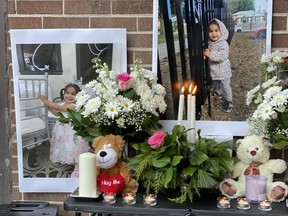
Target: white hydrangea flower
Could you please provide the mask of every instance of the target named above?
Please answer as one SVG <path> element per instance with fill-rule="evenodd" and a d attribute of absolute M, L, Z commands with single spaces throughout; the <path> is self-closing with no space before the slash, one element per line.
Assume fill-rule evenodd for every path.
<path fill-rule="evenodd" d="M 167 95 L 166 94 L 166 91 L 164 87 L 163 86 L 159 84 L 156 84 L 152 86 L 152 90 L 157 94 L 163 96 Z"/>
<path fill-rule="evenodd" d="M 82 91 L 79 92 L 76 96 L 76 110 L 80 109 L 86 102 L 87 101 L 90 99 L 90 95 L 86 93 L 86 92 L 82 90 Z"/>
<path fill-rule="evenodd" d="M 101 105 L 101 99 L 100 97 L 96 97 L 91 99 L 85 104 L 84 109 L 83 113 L 82 111 L 83 116 L 87 117 L 92 114 L 96 112 L 98 112 L 99 109 Z"/>

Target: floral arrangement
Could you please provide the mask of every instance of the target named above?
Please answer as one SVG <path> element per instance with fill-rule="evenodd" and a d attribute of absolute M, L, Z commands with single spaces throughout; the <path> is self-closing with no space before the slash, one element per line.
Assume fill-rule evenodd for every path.
<path fill-rule="evenodd" d="M 288 80 L 286 76 L 288 71 L 288 53 L 276 51 L 267 55 L 262 55 L 261 62 L 263 77 L 263 82 L 248 92 L 246 99 L 246 105 L 256 105 L 256 108 L 251 117 L 247 119 L 249 126 L 249 134 L 256 134 L 266 136 L 271 142 L 276 149 L 282 149 L 288 147 L 288 87 L 287 89 Z"/>
<path fill-rule="evenodd" d="M 168 197 L 169 200 L 179 203 L 183 203 L 189 198 L 191 202 L 195 193 L 200 195 L 200 187 L 209 188 L 214 186 L 222 179 L 224 175 L 232 172 L 234 164 L 233 159 L 227 150 L 233 148 L 233 142 L 223 142 L 219 143 L 212 139 L 207 139 L 200 136 L 200 129 L 198 132 L 199 141 L 193 144 L 187 141 L 187 131 L 183 126 L 175 125 L 171 134 L 160 131 L 155 132 L 146 142 L 132 145 L 133 148 L 138 151 L 138 155 L 132 158 L 128 158 L 128 167 L 133 170 L 136 180 L 142 184 L 147 193 L 164 193 L 170 190 L 177 191 L 175 197 Z M 167 193 L 168 196 L 172 194 Z"/>
<path fill-rule="evenodd" d="M 158 123 L 160 114 L 165 112 L 166 106 L 164 99 L 166 92 L 164 87 L 157 83 L 157 74 L 149 70 L 145 69 L 141 66 L 142 62 L 140 60 L 136 60 L 132 68 L 130 73 L 120 73 L 110 70 L 106 63 L 102 63 L 100 59 L 96 58 L 92 60 L 93 65 L 96 69 L 97 78 L 84 86 L 82 91 L 77 94 L 76 99 L 76 112 L 68 110 L 67 117 L 60 114 L 59 120 L 63 123 L 68 123 L 72 125 L 77 134 L 88 140 L 93 140 L 96 136 L 110 134 L 121 135 L 127 139 L 132 137 L 135 139 L 149 133 L 159 127 Z"/>

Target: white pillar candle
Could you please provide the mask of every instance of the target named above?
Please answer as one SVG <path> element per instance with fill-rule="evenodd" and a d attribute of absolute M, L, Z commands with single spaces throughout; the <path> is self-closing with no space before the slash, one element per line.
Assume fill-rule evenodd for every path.
<path fill-rule="evenodd" d="M 178 114 L 178 125 L 182 125 L 183 116 L 184 106 L 184 87 L 182 87 L 179 99 Z"/>
<path fill-rule="evenodd" d="M 88 152 L 79 155 L 79 196 L 90 197 L 96 197 L 97 193 L 96 178 L 96 159 L 95 154 Z"/>

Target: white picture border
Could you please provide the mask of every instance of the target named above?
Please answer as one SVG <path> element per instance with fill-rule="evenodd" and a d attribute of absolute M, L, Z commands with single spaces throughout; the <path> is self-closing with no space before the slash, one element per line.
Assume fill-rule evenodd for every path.
<path fill-rule="evenodd" d="M 20 126 L 20 110 L 18 88 L 19 68 L 16 47 L 17 44 L 39 44 L 44 43 L 46 44 L 63 43 L 118 43 L 122 45 L 122 65 L 122 71 L 127 71 L 127 42 L 126 29 L 122 28 L 114 28 L 108 29 L 105 28 L 101 29 L 26 29 L 10 30 L 11 36 L 11 46 L 12 54 L 13 74 L 14 88 L 15 106 L 16 124 L 18 156 L 19 192 L 72 192 L 78 187 L 79 183 L 78 178 L 23 178 L 23 155 L 21 135 L 21 130 L 17 130 Z"/>

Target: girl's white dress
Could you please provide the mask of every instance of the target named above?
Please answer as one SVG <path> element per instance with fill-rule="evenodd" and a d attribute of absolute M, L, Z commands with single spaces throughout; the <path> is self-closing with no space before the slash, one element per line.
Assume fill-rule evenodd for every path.
<path fill-rule="evenodd" d="M 58 162 L 58 163 L 67 164 L 78 164 L 79 160 L 79 156 L 81 153 L 88 152 L 90 148 L 88 142 L 85 141 L 82 137 L 75 135 L 75 132 L 69 124 L 63 124 L 61 123 L 57 120 L 54 126 L 50 143 L 50 160 L 55 163 Z"/>

